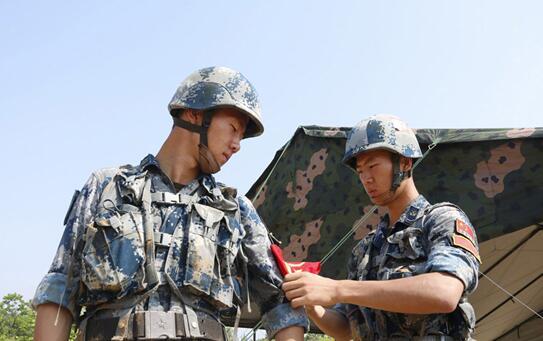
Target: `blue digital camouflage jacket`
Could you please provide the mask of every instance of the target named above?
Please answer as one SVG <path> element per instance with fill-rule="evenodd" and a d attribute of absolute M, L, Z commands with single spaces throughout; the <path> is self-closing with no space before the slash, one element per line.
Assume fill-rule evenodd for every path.
<path fill-rule="evenodd" d="M 430 205 L 424 197 L 420 194 L 404 211 L 394 226 L 389 226 L 389 216 L 385 215 L 376 230 L 367 235 L 353 250 L 348 266 L 348 278 L 354 280 L 389 280 L 403 278 L 431 272 L 441 272 L 450 274 L 458 278 L 464 285 L 464 292 L 455 311 L 448 314 L 432 314 L 424 315 L 395 313 L 348 304 L 339 304 L 334 307 L 349 319 L 354 340 L 382 340 L 390 338 L 401 338 L 410 339 L 415 336 L 438 335 L 445 335 L 461 340 L 469 340 L 475 324 L 475 315 L 473 309 L 466 296 L 477 288 L 479 263 L 478 246 L 474 230 L 466 215 L 457 207 L 448 203 Z"/>
<path fill-rule="evenodd" d="M 68 309 L 77 322 L 83 306 L 87 312 L 134 298 L 149 296 L 146 300 L 138 303 L 139 309 L 168 311 L 179 296 L 189 297 L 191 304 L 215 314 L 241 304 L 248 298 L 259 306 L 263 316 L 263 324 L 270 337 L 283 328 L 295 325 L 307 328 L 307 319 L 302 309 L 293 310 L 287 302 L 281 289 L 282 278 L 271 254 L 267 230 L 250 201 L 245 196 L 237 196 L 234 189 L 218 184 L 211 175 L 202 175 L 177 192 L 173 184 L 160 169 L 156 159 L 150 154 L 139 165 L 100 170 L 93 173 L 72 204 L 67 216 L 65 230 L 50 269 L 38 286 L 33 302 L 34 306 L 48 302 L 56 303 Z M 154 264 L 159 276 L 159 290 L 153 290 L 149 275 L 145 275 L 146 251 L 144 227 L 146 222 L 152 224 L 154 241 Z M 149 214 L 144 211 L 145 196 L 150 203 Z"/>

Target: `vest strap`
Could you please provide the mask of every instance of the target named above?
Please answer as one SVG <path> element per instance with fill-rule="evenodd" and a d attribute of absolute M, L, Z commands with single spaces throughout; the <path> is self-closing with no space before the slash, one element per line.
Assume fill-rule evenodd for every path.
<path fill-rule="evenodd" d="M 155 203 L 163 204 L 176 205 L 190 205 L 194 200 L 193 196 L 188 195 L 179 193 L 178 194 L 167 192 L 156 192 L 151 194 L 151 201 Z"/>
<path fill-rule="evenodd" d="M 155 245 L 157 245 L 165 247 L 170 247 L 173 237 L 171 234 L 161 232 L 157 231 L 154 231 L 154 239 Z"/>

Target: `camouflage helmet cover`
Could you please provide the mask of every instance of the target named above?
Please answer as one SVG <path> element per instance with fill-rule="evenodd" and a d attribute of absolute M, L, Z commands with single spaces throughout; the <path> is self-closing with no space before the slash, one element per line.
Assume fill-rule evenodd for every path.
<path fill-rule="evenodd" d="M 257 136 L 262 134 L 264 130 L 259 100 L 256 90 L 246 77 L 239 72 L 226 67 L 215 66 L 201 69 L 194 72 L 185 79 L 178 88 L 168 106 L 169 113 L 176 109 L 188 109 L 205 110 L 220 107 L 235 107 L 250 118 L 245 134 L 244 138 Z"/>
<path fill-rule="evenodd" d="M 414 132 L 402 120 L 395 116 L 382 114 L 368 117 L 355 125 L 351 130 L 347 138 L 343 163 L 355 170 L 355 157 L 363 152 L 376 149 L 385 149 L 409 158 L 418 158 L 422 156 L 422 153 Z"/>

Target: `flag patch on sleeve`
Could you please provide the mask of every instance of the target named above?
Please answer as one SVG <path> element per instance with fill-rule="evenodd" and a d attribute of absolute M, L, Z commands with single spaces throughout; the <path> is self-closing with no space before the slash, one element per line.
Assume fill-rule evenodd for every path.
<path fill-rule="evenodd" d="M 481 260 L 478 249 L 475 247 L 471 240 L 464 236 L 455 233 L 454 235 L 453 233 L 453 245 L 457 246 L 467 251 L 473 255 L 478 261 L 481 265 Z"/>
<path fill-rule="evenodd" d="M 455 232 L 465 237 L 466 238 L 475 246 L 477 245 L 475 232 L 471 226 L 460 219 L 456 219 L 455 224 Z"/>

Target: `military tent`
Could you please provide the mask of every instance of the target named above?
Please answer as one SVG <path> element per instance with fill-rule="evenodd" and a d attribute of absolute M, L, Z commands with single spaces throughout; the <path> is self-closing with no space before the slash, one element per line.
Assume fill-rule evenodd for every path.
<path fill-rule="evenodd" d="M 475 308 L 478 319 L 475 338 L 481 340 L 535 340 L 543 335 L 543 321 L 521 304 L 518 299 L 541 314 L 543 306 L 543 128 L 519 129 L 417 129 L 416 134 L 424 152 L 433 147 L 414 171 L 414 176 L 418 189 L 431 202 L 449 201 L 458 205 L 467 213 L 476 229 L 478 235 L 482 260 L 481 271 L 495 282 L 480 274 L 479 287 L 470 299 Z M 319 261 L 349 231 L 372 206 L 355 173 L 341 164 L 348 128 L 303 126 L 298 128 L 291 139 L 278 151 L 269 165 L 247 193 L 273 235 L 282 242 L 286 260 L 293 261 Z M 323 266 L 322 275 L 338 279 L 345 278 L 347 260 L 353 247 L 370 231 L 375 228 L 380 217 L 387 212 L 379 207 L 348 239 Z M 253 326 L 258 319 L 258 309 L 251 314 L 243 314 L 242 325 Z M 512 294 L 516 299 L 510 298 L 503 290 Z"/>

